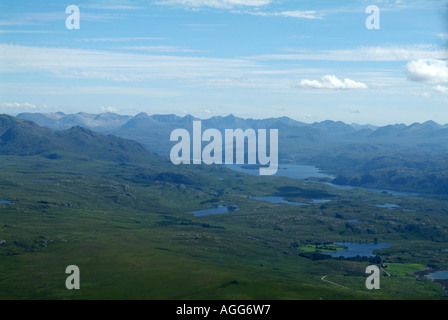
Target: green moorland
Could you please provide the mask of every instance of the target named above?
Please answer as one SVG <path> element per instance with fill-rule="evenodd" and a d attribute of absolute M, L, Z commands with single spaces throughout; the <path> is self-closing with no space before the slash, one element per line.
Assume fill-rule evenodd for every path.
<path fill-rule="evenodd" d="M 403 197 L 371 192 L 359 189 L 341 190 L 322 184 L 284 178 L 250 176 L 232 171 L 221 166 L 173 166 L 166 161 L 158 164 L 113 162 L 63 154 L 53 160 L 42 156 L 0 156 L 0 200 L 7 200 L 13 203 L 0 203 L 0 299 L 443 299 L 447 295 L 440 285 L 429 280 L 419 280 L 408 273 L 418 268 L 448 268 L 448 220 L 446 200 L 429 197 Z M 332 259 L 317 252 L 336 249 L 331 243 L 339 241 L 366 242 L 389 242 L 392 247 L 378 251 L 389 275 L 382 273 L 380 290 L 367 290 L 365 268 L 373 262 L 368 259 Z M 292 201 L 307 202 L 313 199 L 331 199 L 328 203 L 298 206 L 257 201 L 250 198 L 268 195 L 281 195 Z M 232 213 L 197 217 L 187 213 L 220 204 L 238 206 L 239 210 Z M 65 267 L 77 264 L 81 273 L 81 290 L 65 289 Z M 393 203 L 401 207 L 392 210 L 371 205 Z M 347 222 L 351 219 L 359 219 L 359 222 Z"/>

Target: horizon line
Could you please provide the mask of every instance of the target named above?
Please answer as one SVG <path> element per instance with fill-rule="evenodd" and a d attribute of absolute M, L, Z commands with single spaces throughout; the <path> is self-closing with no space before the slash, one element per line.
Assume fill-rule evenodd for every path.
<path fill-rule="evenodd" d="M 385 124 L 387 125 L 377 125 L 369 123 L 357 123 L 353 122 L 349 123 L 341 120 L 326 119 L 321 121 L 308 122 L 297 120 L 285 115 L 277 117 L 255 118 L 235 116 L 232 112 L 226 115 L 215 115 L 208 118 L 203 118 L 195 116 L 189 113 L 184 116 L 181 116 L 174 113 L 165 113 L 167 114 L 159 113 L 149 114 L 144 111 L 138 112 L 134 115 L 130 114 L 122 114 L 117 112 L 105 111 L 107 112 L 91 113 L 82 111 L 69 113 L 66 113 L 62 111 L 48 112 L 26 112 L 22 112 L 14 114 L 2 113 L 3 114 L 15 117 L 17 117 L 22 114 L 55 114 L 60 113 L 64 114 L 64 116 L 68 115 L 81 114 L 96 115 L 107 114 L 111 114 L 121 116 L 128 116 L 133 118 L 141 114 L 145 114 L 149 117 L 156 116 L 175 116 L 183 119 L 187 117 L 192 117 L 202 121 L 210 120 L 211 119 L 220 117 L 225 118 L 232 116 L 239 119 L 248 120 L 254 120 L 259 121 L 272 119 L 276 119 L 287 118 L 291 120 L 299 123 L 312 125 L 313 124 L 318 124 L 327 121 L 331 121 L 336 123 L 340 122 L 349 125 L 372 126 L 380 128 L 381 127 L 400 125 L 404 125 L 409 126 L 416 124 L 424 124 L 428 122 L 433 122 L 440 126 L 448 126 L 448 123 L 443 124 L 431 119 L 423 122 L 419 122 L 415 121 L 408 124 L 404 122 L 398 123 L 400 122 Z"/>

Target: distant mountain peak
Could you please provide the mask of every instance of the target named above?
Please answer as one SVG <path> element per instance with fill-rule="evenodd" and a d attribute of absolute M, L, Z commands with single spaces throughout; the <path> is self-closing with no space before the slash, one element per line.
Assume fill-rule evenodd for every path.
<path fill-rule="evenodd" d="M 429 120 L 425 122 L 421 125 L 428 127 L 437 128 L 442 128 L 443 126 L 439 124 L 432 120 Z"/>
<path fill-rule="evenodd" d="M 145 112 L 141 112 L 139 113 L 133 117 L 134 119 L 143 118 L 150 118 L 148 114 Z"/>
<path fill-rule="evenodd" d="M 174 114 L 156 114 L 149 117 L 158 122 L 175 122 L 181 119 L 183 119 L 182 118 Z"/>
<path fill-rule="evenodd" d="M 197 120 L 199 119 L 190 114 L 188 114 L 181 119 L 184 121 L 190 121 Z"/>

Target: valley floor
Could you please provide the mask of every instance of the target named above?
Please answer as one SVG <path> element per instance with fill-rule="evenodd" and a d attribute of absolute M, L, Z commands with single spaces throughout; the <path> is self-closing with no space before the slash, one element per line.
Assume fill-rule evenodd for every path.
<path fill-rule="evenodd" d="M 89 160 L 69 157 L 49 159 L 38 156 L 1 156 L 0 209 L 0 299 L 356 299 L 445 299 L 446 294 L 441 285 L 412 273 L 430 267 L 438 270 L 448 267 L 448 218 L 443 201 L 429 197 L 395 196 L 361 190 L 339 190 L 326 185 L 285 178 L 256 177 L 218 167 L 175 168 L 165 163 L 150 165 Z M 333 242 L 390 243 L 391 247 L 374 252 L 380 256 L 368 258 L 336 259 L 324 254 L 338 249 Z M 367 290 L 365 286 L 367 265 L 382 265 L 381 290 Z M 81 275 L 81 290 L 67 290 L 65 268 L 69 265 L 78 265 Z M 219 205 L 236 205 L 240 209 L 229 213 L 195 217 L 190 212 Z M 289 201 L 309 203 L 314 199 L 328 199 L 332 201 L 301 206 L 254 200 L 262 196 L 280 196 Z M 393 203 L 401 207 L 393 209 L 372 206 Z"/>

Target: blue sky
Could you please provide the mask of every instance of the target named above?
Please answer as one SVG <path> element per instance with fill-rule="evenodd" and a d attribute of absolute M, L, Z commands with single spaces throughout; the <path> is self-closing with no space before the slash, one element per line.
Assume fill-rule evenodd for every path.
<path fill-rule="evenodd" d="M 305 122 L 328 120 L 382 125 L 393 123 L 411 123 L 432 120 L 448 124 L 448 1 L 444 0 L 350 0 L 344 1 L 232 0 L 82 1 L 50 1 L 0 0 L 0 112 L 14 115 L 23 112 L 113 112 L 121 114 L 191 114 L 201 118 L 231 114 L 247 118 L 260 118 L 286 116 Z M 68 15 L 65 11 L 68 5 L 77 5 L 80 10 L 80 30 L 68 30 L 65 23 Z M 380 10 L 380 30 L 367 30 L 365 22 L 369 15 L 365 12 L 368 5 L 376 5 Z"/>

